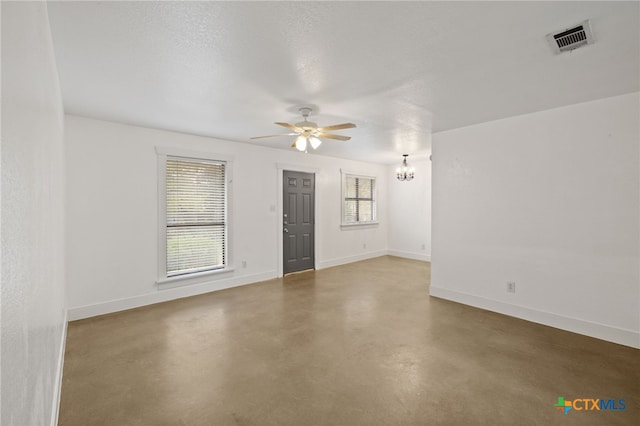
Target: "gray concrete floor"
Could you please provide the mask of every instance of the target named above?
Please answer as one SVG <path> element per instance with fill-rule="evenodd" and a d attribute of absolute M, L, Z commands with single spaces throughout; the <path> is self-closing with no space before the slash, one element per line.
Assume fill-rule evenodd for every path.
<path fill-rule="evenodd" d="M 388 256 L 324 270 L 307 272 L 265 282 L 70 323 L 66 349 L 59 425 L 578 425 L 640 425 L 640 351 L 428 296 L 430 264 Z M 553 407 L 560 395 L 566 398 L 602 398 L 625 399 L 626 411 L 570 411 L 566 416 Z"/>

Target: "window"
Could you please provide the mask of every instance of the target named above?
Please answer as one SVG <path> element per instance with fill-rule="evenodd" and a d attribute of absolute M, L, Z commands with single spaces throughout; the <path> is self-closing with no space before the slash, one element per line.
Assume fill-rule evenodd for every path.
<path fill-rule="evenodd" d="M 351 225 L 376 223 L 376 195 L 375 178 L 348 174 L 342 174 L 343 186 L 343 198 L 342 221 L 342 225 Z"/>
<path fill-rule="evenodd" d="M 193 274 L 226 269 L 228 259 L 227 235 L 228 231 L 227 214 L 227 163 L 222 161 L 161 155 L 160 159 L 164 174 L 164 194 L 163 198 L 164 216 L 164 259 L 161 258 L 161 280 Z"/>

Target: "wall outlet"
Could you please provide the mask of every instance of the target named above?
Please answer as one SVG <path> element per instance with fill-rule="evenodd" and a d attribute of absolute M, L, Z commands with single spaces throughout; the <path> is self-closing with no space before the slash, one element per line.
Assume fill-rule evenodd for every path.
<path fill-rule="evenodd" d="M 507 284 L 506 291 L 510 293 L 515 293 L 516 289 L 516 285 L 515 281 L 508 281 Z"/>
<path fill-rule="evenodd" d="M 426 245 L 424 244 L 422 244 L 421 247 L 422 250 L 425 250 L 426 249 Z"/>
<path fill-rule="evenodd" d="M 367 247 L 366 243 L 363 243 L 363 249 L 366 249 Z"/>
<path fill-rule="evenodd" d="M 242 262 L 242 268 L 246 268 L 247 266 L 247 262 L 248 261 L 244 260 Z"/>

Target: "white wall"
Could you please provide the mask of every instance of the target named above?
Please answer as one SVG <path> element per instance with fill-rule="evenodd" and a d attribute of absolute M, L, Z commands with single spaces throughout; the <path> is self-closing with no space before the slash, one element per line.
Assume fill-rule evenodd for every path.
<path fill-rule="evenodd" d="M 449 299 L 631 346 L 640 347 L 639 218 L 639 112 L 640 96 L 635 93 L 438 133 L 433 136 L 433 194 L 432 295 Z M 506 293 L 506 281 L 516 281 L 516 293 Z"/>
<path fill-rule="evenodd" d="M 278 201 L 281 188 L 278 184 L 278 164 L 285 164 L 316 170 L 317 222 L 317 242 L 316 261 L 319 268 L 387 254 L 387 167 L 383 166 L 270 148 L 120 124 L 67 115 L 65 120 L 67 199 L 67 255 L 69 315 L 71 319 L 85 317 L 276 277 L 278 269 L 278 242 L 282 235 Z M 159 290 L 156 284 L 158 248 L 157 223 L 158 205 L 156 145 L 233 156 L 231 256 L 236 268 L 234 272 L 210 278 L 199 284 Z M 379 225 L 360 229 L 340 230 L 341 195 L 341 168 L 349 171 L 378 176 Z M 241 266 L 242 260 L 247 262 L 246 269 Z"/>
<path fill-rule="evenodd" d="M 431 260 L 431 162 L 427 159 L 413 159 L 409 155 L 408 162 L 415 170 L 415 178 L 411 181 L 398 181 L 395 177 L 396 170 L 401 162 L 401 157 L 397 164 L 388 167 L 389 182 L 388 186 L 389 192 L 388 196 L 389 202 L 389 253 L 398 256 L 427 261 Z"/>
<path fill-rule="evenodd" d="M 48 425 L 56 422 L 66 323 L 64 270 L 63 117 L 59 87 L 45 2 L 2 2 L 2 130 L 1 261 L 2 266 L 1 279 L 1 407 L 0 424 L 5 425 Z"/>

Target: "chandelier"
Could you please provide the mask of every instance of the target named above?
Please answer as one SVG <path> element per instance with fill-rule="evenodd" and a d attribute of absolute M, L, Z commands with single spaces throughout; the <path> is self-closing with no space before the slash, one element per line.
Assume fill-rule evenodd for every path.
<path fill-rule="evenodd" d="M 398 180 L 403 181 L 411 181 L 414 177 L 414 173 L 415 173 L 414 169 L 407 164 L 407 160 L 408 154 L 403 154 L 403 160 L 401 166 L 397 170 L 396 175 Z"/>

